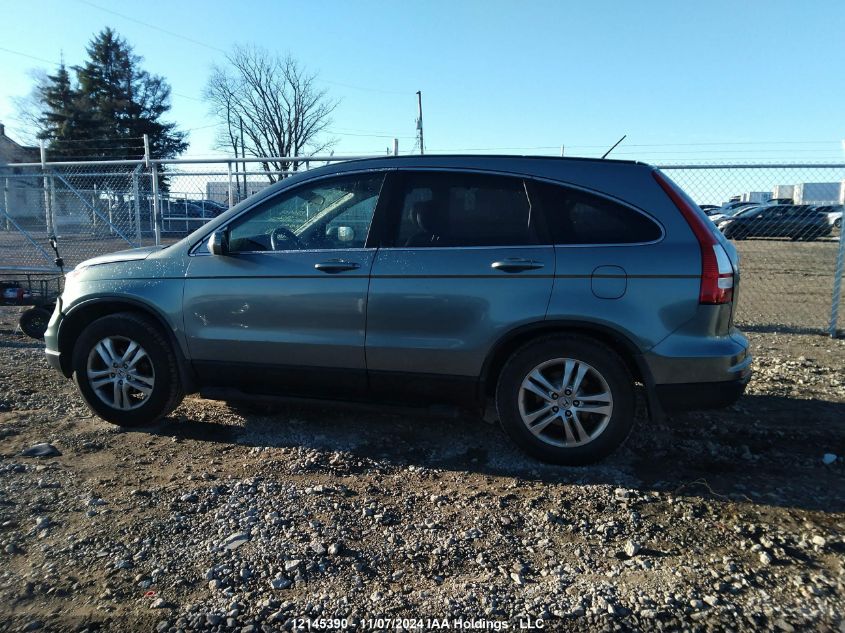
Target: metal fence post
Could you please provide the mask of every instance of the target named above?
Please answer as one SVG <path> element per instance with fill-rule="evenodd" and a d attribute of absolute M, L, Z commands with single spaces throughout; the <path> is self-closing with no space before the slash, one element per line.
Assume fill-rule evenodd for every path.
<path fill-rule="evenodd" d="M 11 231 L 11 224 L 9 219 L 11 215 L 11 211 L 9 205 L 9 179 L 4 177 L 4 210 L 6 214 L 5 227 L 5 231 Z"/>
<path fill-rule="evenodd" d="M 137 242 L 137 246 L 142 246 L 142 240 L 140 214 L 139 183 L 139 173 L 141 169 L 141 165 L 140 165 L 134 169 L 132 175 L 132 190 L 134 213 L 134 217 L 135 237 Z"/>
<path fill-rule="evenodd" d="M 232 166 L 231 162 L 227 162 L 228 186 L 228 200 L 230 209 L 234 204 L 234 195 L 232 175 Z"/>
<path fill-rule="evenodd" d="M 113 205 L 112 197 L 112 193 L 110 190 L 107 194 L 107 206 L 108 220 L 110 227 L 110 234 L 114 235 Z"/>
<path fill-rule="evenodd" d="M 52 212 L 52 207 L 51 184 L 50 179 L 47 175 L 46 160 L 46 150 L 43 139 L 40 143 L 40 155 L 42 174 L 42 182 L 44 197 L 46 230 L 48 235 L 54 235 L 54 228 Z"/>
<path fill-rule="evenodd" d="M 837 336 L 839 303 L 841 298 L 841 285 L 843 273 L 843 266 L 845 266 L 845 231 L 840 227 L 840 232 L 835 269 L 831 306 L 831 311 L 829 327 L 829 335 L 834 338 Z"/>
<path fill-rule="evenodd" d="M 151 183 L 151 187 L 153 198 L 153 218 L 154 240 L 155 245 L 159 246 L 161 243 L 162 219 L 160 209 L 159 190 L 158 173 L 157 164 L 150 161 L 151 155 L 149 139 L 148 134 L 143 134 L 144 156 L 144 164 L 150 171 Z"/>
<path fill-rule="evenodd" d="M 152 182 L 153 205 L 154 231 L 155 245 L 157 246 L 161 244 L 162 219 L 160 208 L 159 192 L 158 173 L 157 164 L 153 163 L 150 171 Z"/>

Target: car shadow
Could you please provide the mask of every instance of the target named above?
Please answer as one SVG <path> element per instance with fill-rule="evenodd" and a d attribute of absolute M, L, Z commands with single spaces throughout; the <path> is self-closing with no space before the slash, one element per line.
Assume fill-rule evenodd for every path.
<path fill-rule="evenodd" d="M 202 442 L 255 447 L 297 447 L 327 453 L 338 452 L 351 454 L 361 473 L 372 467 L 417 467 L 516 478 L 526 481 L 583 485 L 605 485 L 689 496 L 826 512 L 845 512 L 842 463 L 823 465 L 824 453 L 845 454 L 845 403 L 817 400 L 800 400 L 776 396 L 747 395 L 729 409 L 675 415 L 660 423 L 641 419 L 627 443 L 604 461 L 588 467 L 563 467 L 540 463 L 519 451 L 499 428 L 476 418 L 445 416 L 413 411 L 382 411 L 339 404 L 278 404 L 269 410 L 247 411 L 232 404 L 232 422 L 203 421 L 184 416 L 172 417 L 157 427 L 139 431 Z"/>

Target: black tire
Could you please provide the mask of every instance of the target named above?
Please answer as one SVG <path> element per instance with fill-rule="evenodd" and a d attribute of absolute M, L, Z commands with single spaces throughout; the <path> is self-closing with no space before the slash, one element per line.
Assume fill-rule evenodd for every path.
<path fill-rule="evenodd" d="M 833 224 L 834 228 L 839 229 L 841 229 L 842 225 L 842 218 L 840 217 L 835 220 Z"/>
<path fill-rule="evenodd" d="M 729 235 L 726 235 L 729 239 L 733 239 L 738 241 L 747 239 L 749 233 L 747 229 L 743 228 L 738 228 L 732 231 L 731 231 Z"/>
<path fill-rule="evenodd" d="M 184 397 L 179 374 L 178 362 L 169 342 L 157 323 L 141 314 L 130 312 L 122 312 L 109 315 L 95 320 L 82 331 L 73 349 L 72 359 L 73 377 L 87 406 L 101 418 L 118 426 L 131 427 L 150 425 L 173 411 Z M 109 405 L 99 397 L 89 381 L 87 371 L 89 358 L 98 343 L 108 337 L 125 338 L 138 343 L 148 356 L 143 362 L 154 372 L 154 383 L 151 391 L 136 409 L 125 410 Z"/>
<path fill-rule="evenodd" d="M 633 380 L 623 359 L 611 348 L 591 338 L 575 335 L 553 335 L 534 340 L 517 350 L 506 363 L 499 377 L 496 392 L 496 405 L 502 427 L 518 446 L 530 455 L 542 461 L 562 465 L 585 465 L 601 460 L 619 447 L 627 438 L 633 428 L 635 411 L 635 396 Z M 558 446 L 539 438 L 527 428 L 520 413 L 519 396 L 523 381 L 533 369 L 552 359 L 571 359 L 588 364 L 601 376 L 609 389 L 612 399 L 612 410 L 604 430 L 589 442 L 576 446 Z"/>
<path fill-rule="evenodd" d="M 24 334 L 31 338 L 39 340 L 43 340 L 52 313 L 43 307 L 35 307 L 27 310 L 21 314 L 19 321 L 20 327 Z"/>

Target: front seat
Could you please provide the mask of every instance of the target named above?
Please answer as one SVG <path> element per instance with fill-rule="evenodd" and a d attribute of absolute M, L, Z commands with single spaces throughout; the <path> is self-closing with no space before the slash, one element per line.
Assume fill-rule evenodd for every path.
<path fill-rule="evenodd" d="M 432 200 L 414 203 L 409 213 L 410 220 L 415 223 L 419 230 L 407 239 L 404 245 L 405 247 L 428 246 L 444 245 L 444 237 L 446 233 L 446 218 L 442 206 L 437 204 Z"/>

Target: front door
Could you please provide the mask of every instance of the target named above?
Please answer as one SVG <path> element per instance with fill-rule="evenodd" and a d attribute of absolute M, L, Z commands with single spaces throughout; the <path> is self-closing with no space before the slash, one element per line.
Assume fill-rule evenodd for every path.
<path fill-rule="evenodd" d="M 519 325 L 542 321 L 549 302 L 555 267 L 554 248 L 542 236 L 542 227 L 528 197 L 522 178 L 462 171 L 399 171 L 391 176 L 390 194 L 382 207 L 386 223 L 372 271 L 368 307 L 366 351 L 371 390 L 383 397 L 423 402 L 473 402 L 484 362 L 494 342 Z"/>
<path fill-rule="evenodd" d="M 255 391 L 330 398 L 363 396 L 366 385 L 364 344 L 368 280 L 376 249 L 367 247 L 367 236 L 384 178 L 383 172 L 368 172 L 311 181 L 283 191 L 234 219 L 226 227 L 228 255 L 211 255 L 206 248 L 192 256 L 185 285 L 184 306 L 185 331 L 192 360 L 203 385 L 236 386 Z"/>

